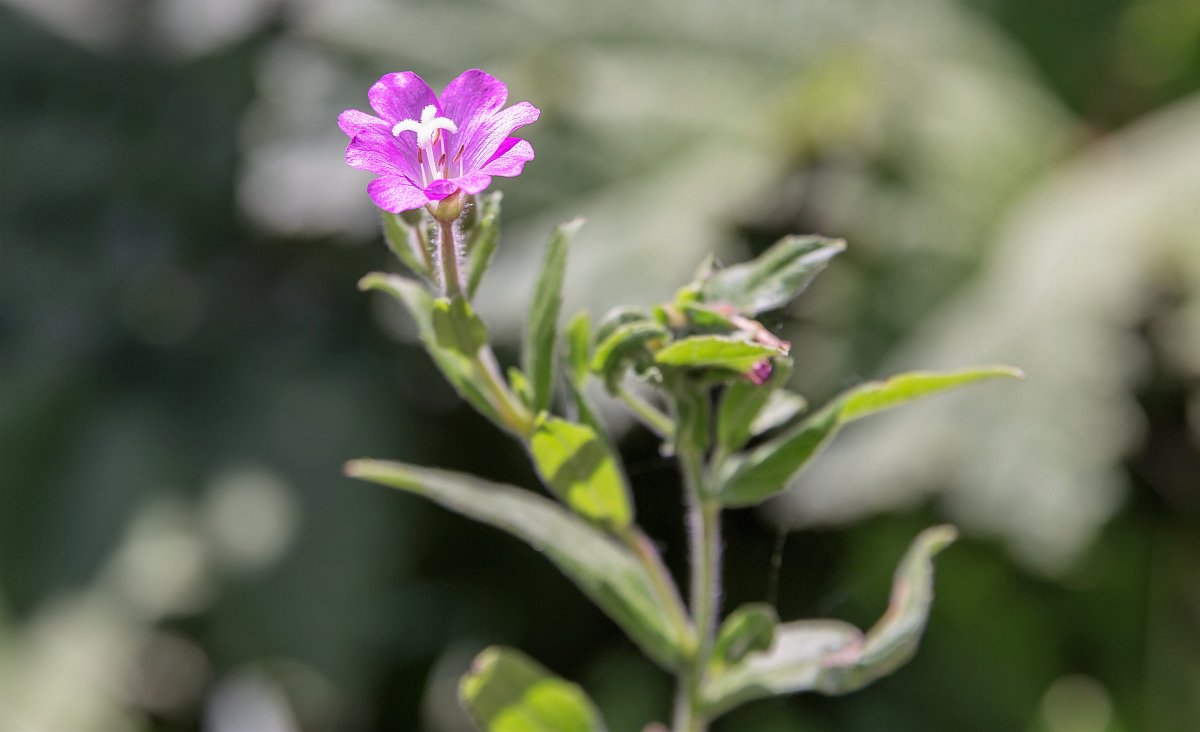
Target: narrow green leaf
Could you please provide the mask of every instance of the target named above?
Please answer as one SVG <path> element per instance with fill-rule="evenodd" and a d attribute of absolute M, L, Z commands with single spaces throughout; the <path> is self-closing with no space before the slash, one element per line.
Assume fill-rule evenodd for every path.
<path fill-rule="evenodd" d="M 457 352 L 471 358 L 489 341 L 486 327 L 467 301 L 459 295 L 452 299 L 438 298 L 434 300 L 431 318 L 432 326 L 437 345 L 441 348 Z"/>
<path fill-rule="evenodd" d="M 730 461 L 722 482 L 721 497 L 725 505 L 749 505 L 758 503 L 784 490 L 815 454 L 843 425 L 855 420 L 904 403 L 979 381 L 1003 377 L 1022 378 L 1020 370 L 1005 366 L 992 366 L 952 372 L 911 372 L 880 381 L 865 383 L 834 399 L 831 403 L 787 432 L 763 444 L 739 459 Z"/>
<path fill-rule="evenodd" d="M 956 538 L 956 530 L 950 526 L 937 526 L 921 533 L 902 559 L 895 573 L 889 607 L 877 624 L 865 635 L 852 625 L 834 620 L 797 621 L 779 626 L 769 650 L 748 655 L 742 662 L 711 676 L 704 690 L 704 697 L 710 714 L 718 714 L 747 701 L 768 696 L 814 691 L 832 695 L 848 693 L 892 672 L 913 657 L 927 622 L 933 595 L 933 558 Z"/>
<path fill-rule="evenodd" d="M 553 387 L 557 333 L 557 325 L 562 303 L 562 288 L 569 245 L 582 223 L 582 219 L 576 219 L 558 227 L 551 237 L 530 310 L 523 353 L 524 368 L 532 385 L 534 412 L 548 409 Z"/>
<path fill-rule="evenodd" d="M 567 378 L 576 384 L 581 385 L 585 382 L 588 374 L 588 365 L 591 357 L 590 348 L 590 319 L 586 311 L 581 311 L 570 320 L 566 328 L 566 358 L 568 369 Z"/>
<path fill-rule="evenodd" d="M 789 236 L 782 239 L 753 261 L 714 271 L 701 285 L 705 302 L 729 303 L 742 313 L 751 315 L 781 307 L 799 295 L 824 268 L 830 259 L 845 249 L 845 241 L 817 236 Z"/>
<path fill-rule="evenodd" d="M 539 474 L 548 487 L 577 513 L 595 522 L 616 529 L 628 526 L 633 515 L 627 485 L 605 441 L 589 426 L 570 422 L 556 417 L 547 417 L 540 421 L 530 441 L 530 451 Z"/>
<path fill-rule="evenodd" d="M 739 662 L 751 652 L 766 652 L 771 646 L 779 619 L 774 607 L 764 603 L 752 603 L 740 607 L 732 613 L 721 626 L 714 645 L 712 659 L 715 669 L 720 669 Z"/>
<path fill-rule="evenodd" d="M 792 372 L 792 361 L 788 359 L 778 359 L 766 383 L 757 385 L 747 380 L 739 380 L 732 383 L 726 388 L 721 398 L 717 418 L 717 444 L 726 454 L 731 453 L 743 447 L 754 433 L 753 426 L 759 414 L 764 410 L 772 394 L 776 393 L 779 387 L 786 383 Z"/>
<path fill-rule="evenodd" d="M 686 338 L 675 341 L 658 351 L 654 356 L 657 364 L 685 368 L 728 370 L 740 374 L 748 373 L 758 363 L 764 359 L 779 355 L 779 350 L 764 345 L 722 336 L 705 335 Z"/>
<path fill-rule="evenodd" d="M 411 271 L 427 280 L 432 280 L 433 276 L 431 269 L 431 256 L 429 252 L 427 226 L 424 213 L 419 211 L 397 214 L 382 212 L 382 219 L 384 238 L 389 248 Z"/>
<path fill-rule="evenodd" d="M 346 475 L 419 494 L 453 511 L 508 532 L 543 553 L 630 636 L 648 656 L 669 670 L 677 666 L 690 631 L 674 623 L 670 610 L 661 604 L 653 579 L 631 551 L 607 533 L 549 499 L 515 487 L 492 483 L 469 476 L 386 461 L 358 460 L 346 464 Z"/>
<path fill-rule="evenodd" d="M 605 728 L 598 711 L 581 688 L 554 675 L 524 654 L 511 648 L 490 647 L 479 654 L 459 685 L 460 702 L 484 732 L 603 732 Z"/>
<path fill-rule="evenodd" d="M 498 245 L 499 235 L 499 219 L 502 197 L 501 192 L 496 191 L 480 199 L 468 217 L 470 225 L 464 227 L 466 256 L 467 260 L 467 289 L 468 297 L 473 297 L 478 287 Z"/>
<path fill-rule="evenodd" d="M 415 281 L 399 276 L 380 273 L 371 273 L 358 282 L 361 290 L 377 290 L 387 293 L 404 305 L 417 325 L 421 341 L 439 369 L 460 396 L 478 411 L 503 429 L 507 427 L 480 387 L 481 380 L 474 364 L 465 354 L 460 343 L 454 347 L 444 347 L 440 342 L 443 337 L 457 344 L 456 328 L 442 321 L 443 333 L 439 336 L 434 327 L 434 314 L 439 308 L 427 290 Z M 450 316 L 448 304 L 440 317 L 443 321 Z"/>

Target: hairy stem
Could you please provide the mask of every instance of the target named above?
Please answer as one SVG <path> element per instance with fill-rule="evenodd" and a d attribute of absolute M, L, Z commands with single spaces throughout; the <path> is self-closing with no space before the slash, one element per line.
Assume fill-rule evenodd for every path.
<path fill-rule="evenodd" d="M 704 461 L 701 452 L 687 440 L 680 440 L 678 451 L 686 491 L 690 562 L 692 574 L 691 593 L 691 613 L 697 637 L 696 651 L 680 673 L 675 706 L 675 732 L 706 732 L 709 721 L 702 702 L 701 694 L 714 643 L 719 610 L 720 582 L 720 505 L 708 488 Z"/>
<path fill-rule="evenodd" d="M 439 242 L 438 247 L 440 258 L 443 286 L 447 297 L 452 298 L 462 294 L 460 280 L 457 244 L 453 221 L 439 221 Z"/>

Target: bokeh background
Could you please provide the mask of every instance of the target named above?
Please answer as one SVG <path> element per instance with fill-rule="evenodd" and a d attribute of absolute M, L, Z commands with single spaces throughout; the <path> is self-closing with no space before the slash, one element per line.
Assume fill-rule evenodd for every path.
<path fill-rule="evenodd" d="M 485 67 L 544 113 L 525 133 L 538 152 L 521 179 L 496 181 L 505 194 L 504 241 L 481 297 L 482 313 L 511 359 L 546 233 L 560 219 L 589 217 L 570 262 L 568 311 L 665 298 L 707 253 L 736 262 L 790 231 L 845 236 L 851 247 L 796 305 L 769 323 L 796 345 L 796 387 L 817 403 L 849 385 L 908 367 L 1007 362 L 1024 367 L 1029 380 L 960 392 L 850 428 L 782 502 L 730 515 L 726 604 L 774 599 L 784 618 L 833 616 L 868 625 L 883 609 L 893 564 L 916 531 L 936 521 L 957 522 L 965 538 L 941 558 L 933 618 L 917 658 L 897 674 L 847 698 L 809 696 L 751 704 L 716 725 L 719 731 L 1189 732 L 1200 728 L 1200 10 L 1194 0 L 606 0 L 0 0 L 0 730 L 253 732 L 468 729 L 453 700 L 456 677 L 484 644 L 517 645 L 589 690 L 618 732 L 667 716 L 671 685 L 540 556 L 507 537 L 400 494 L 341 478 L 341 462 L 364 454 L 470 471 L 535 488 L 521 450 L 458 402 L 412 339 L 411 327 L 393 305 L 354 289 L 361 273 L 390 266 L 360 172 L 344 168 L 337 113 L 366 106 L 366 87 L 385 71 L 415 69 L 438 88 L 464 68 Z M 646 435 L 630 429 L 622 440 L 644 521 L 682 571 L 677 478 Z"/>

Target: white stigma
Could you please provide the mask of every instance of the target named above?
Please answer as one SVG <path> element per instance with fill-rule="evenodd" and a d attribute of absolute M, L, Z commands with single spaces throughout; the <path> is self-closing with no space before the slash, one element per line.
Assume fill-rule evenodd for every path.
<path fill-rule="evenodd" d="M 437 115 L 437 108 L 433 105 L 428 105 L 422 111 L 420 120 L 412 119 L 405 119 L 395 124 L 392 129 L 392 135 L 398 136 L 405 131 L 412 131 L 416 133 L 418 147 L 428 149 L 440 129 L 453 133 L 458 133 L 457 126 L 452 120 Z"/>

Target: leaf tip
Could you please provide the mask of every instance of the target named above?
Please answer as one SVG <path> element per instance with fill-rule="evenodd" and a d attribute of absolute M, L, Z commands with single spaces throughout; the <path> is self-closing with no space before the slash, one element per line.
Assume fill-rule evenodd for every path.
<path fill-rule="evenodd" d="M 923 531 L 918 539 L 918 543 L 923 546 L 930 557 L 939 553 L 959 538 L 958 528 L 949 524 L 944 524 L 929 528 Z"/>
<path fill-rule="evenodd" d="M 381 287 L 386 280 L 386 275 L 379 272 L 371 272 L 359 279 L 357 283 L 357 288 L 361 291 L 366 291 Z"/>

